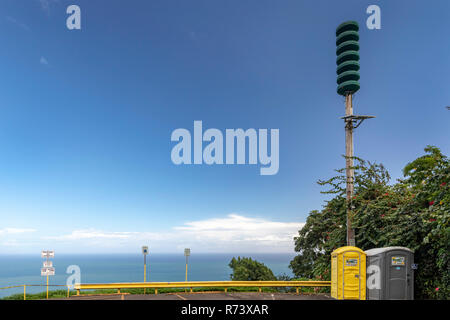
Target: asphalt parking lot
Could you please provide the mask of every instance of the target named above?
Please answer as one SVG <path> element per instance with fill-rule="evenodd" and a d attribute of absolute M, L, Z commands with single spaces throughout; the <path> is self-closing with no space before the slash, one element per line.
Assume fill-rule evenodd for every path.
<path fill-rule="evenodd" d="M 139 295 L 125 294 L 97 295 L 89 295 L 73 296 L 66 299 L 75 300 L 331 300 L 332 298 L 326 295 L 322 294 L 307 295 L 303 294 L 298 295 L 291 293 L 267 293 L 245 292 L 232 292 L 228 293 L 222 292 L 200 292 L 196 293 L 171 293 Z"/>

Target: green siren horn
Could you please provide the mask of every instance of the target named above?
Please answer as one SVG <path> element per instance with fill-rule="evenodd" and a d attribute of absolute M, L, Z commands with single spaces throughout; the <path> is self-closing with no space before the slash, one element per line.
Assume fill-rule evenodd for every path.
<path fill-rule="evenodd" d="M 344 96 L 348 94 L 352 94 L 359 90 L 360 86 L 359 82 L 360 76 L 359 71 L 360 67 L 359 62 L 360 57 L 359 54 L 359 24 L 355 21 L 348 21 L 339 25 L 336 30 L 336 53 L 337 57 L 336 61 L 337 67 L 337 93 Z"/>

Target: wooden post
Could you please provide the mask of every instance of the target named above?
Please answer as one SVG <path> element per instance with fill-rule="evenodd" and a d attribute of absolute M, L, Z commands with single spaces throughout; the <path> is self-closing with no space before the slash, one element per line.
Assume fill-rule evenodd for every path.
<path fill-rule="evenodd" d="M 300 288 L 296 287 L 296 292 L 297 296 L 299 293 L 299 289 Z"/>
<path fill-rule="evenodd" d="M 76 295 L 79 296 L 80 296 L 80 289 L 75 290 L 77 291 Z"/>
<path fill-rule="evenodd" d="M 26 300 L 26 287 L 24 284 L 24 300 Z"/>
<path fill-rule="evenodd" d="M 158 289 L 156 287 L 155 289 L 155 295 L 159 294 L 158 293 Z"/>
<path fill-rule="evenodd" d="M 259 293 L 263 292 L 262 291 L 261 287 L 258 288 Z"/>
<path fill-rule="evenodd" d="M 351 203 L 353 194 L 354 180 L 353 157 L 353 123 L 352 119 L 347 119 L 345 127 L 346 137 L 346 188 L 347 210 L 347 246 L 355 246 L 355 235 L 354 230 L 352 227 L 352 212 Z M 352 94 L 346 94 L 346 117 L 353 115 Z"/>

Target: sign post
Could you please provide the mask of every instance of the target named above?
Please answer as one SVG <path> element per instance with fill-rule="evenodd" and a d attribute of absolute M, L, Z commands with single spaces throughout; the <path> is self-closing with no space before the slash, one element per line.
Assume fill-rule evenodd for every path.
<path fill-rule="evenodd" d="M 146 257 L 148 253 L 148 246 L 142 246 L 142 251 L 144 258 L 144 284 L 146 281 L 146 273 L 147 275 L 146 268 Z M 144 295 L 146 292 L 146 288 L 144 288 Z"/>
<path fill-rule="evenodd" d="M 49 276 L 54 276 L 55 274 L 55 268 L 53 267 L 53 263 L 48 259 L 50 258 L 54 258 L 55 254 L 53 250 L 42 250 L 41 253 L 41 257 L 47 259 L 43 262 L 43 266 L 41 269 L 41 276 L 46 276 L 46 298 L 48 301 L 49 285 Z"/>

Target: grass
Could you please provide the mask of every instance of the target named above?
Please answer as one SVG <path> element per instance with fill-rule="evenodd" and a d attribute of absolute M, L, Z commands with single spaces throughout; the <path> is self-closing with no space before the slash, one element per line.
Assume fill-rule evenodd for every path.
<path fill-rule="evenodd" d="M 102 290 L 82 290 L 80 295 L 89 294 L 116 294 L 118 290 L 112 289 L 104 289 Z M 258 292 L 258 287 L 228 287 L 227 292 Z M 287 292 L 294 293 L 296 288 L 283 288 L 261 287 L 262 292 Z M 56 298 L 67 298 L 67 290 L 53 290 L 49 292 L 49 299 Z M 46 299 L 46 291 L 40 293 L 26 294 L 26 300 L 37 300 Z M 186 289 L 170 288 L 158 288 L 158 293 L 184 293 Z M 203 288 L 193 288 L 193 292 L 224 291 L 224 288 L 205 287 Z M 134 289 L 121 289 L 121 293 L 134 294 L 144 294 L 144 289 L 138 288 Z M 15 294 L 2 298 L 2 300 L 23 300 L 23 293 L 21 294 Z M 303 293 L 314 293 L 314 288 L 308 287 L 303 287 L 301 291 Z M 154 294 L 155 290 L 147 287 L 146 294 Z M 70 296 L 76 295 L 76 290 L 70 291 Z M 187 288 L 187 292 L 191 291 Z M 323 290 L 319 290 L 320 293 Z"/>
<path fill-rule="evenodd" d="M 67 290 L 51 290 L 53 291 L 49 291 L 49 298 L 62 298 L 67 297 Z M 40 293 L 26 294 L 26 299 L 29 300 L 35 300 L 46 299 L 46 293 L 45 291 Z M 23 292 L 18 294 L 14 294 L 3 298 L 0 300 L 23 300 L 24 298 Z M 76 293 L 77 292 L 73 291 L 72 290 L 71 295 L 75 295 Z"/>

